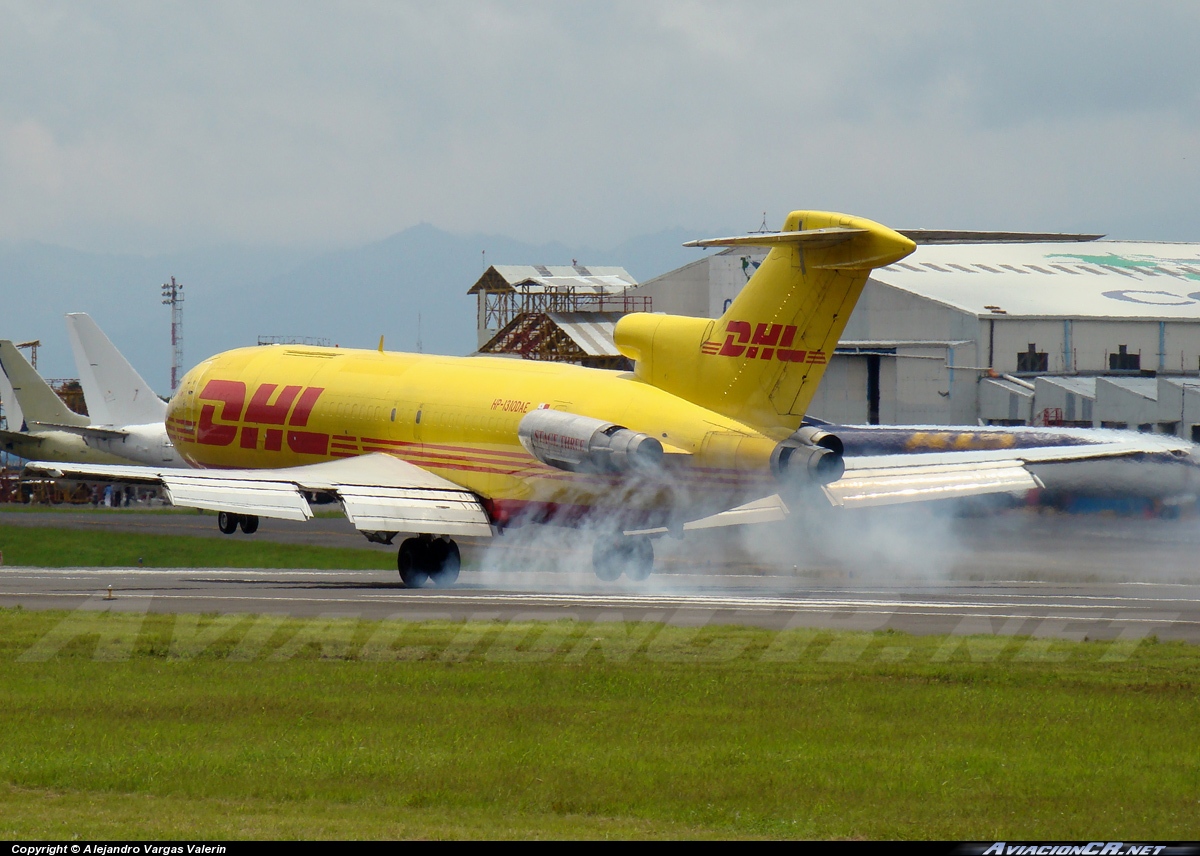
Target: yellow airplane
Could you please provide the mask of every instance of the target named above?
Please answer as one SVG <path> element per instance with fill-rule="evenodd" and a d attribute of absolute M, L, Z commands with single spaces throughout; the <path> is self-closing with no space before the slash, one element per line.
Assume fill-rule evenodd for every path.
<path fill-rule="evenodd" d="M 778 512 L 776 495 L 822 486 L 835 503 L 886 502 L 1037 487 L 1019 461 L 941 468 L 904 467 L 851 481 L 844 480 L 841 441 L 819 428 L 801 426 L 803 416 L 871 270 L 901 260 L 915 249 L 911 240 L 875 222 L 834 212 L 794 211 L 780 232 L 692 242 L 693 246 L 769 245 L 770 254 L 719 320 L 637 313 L 620 319 L 613 334 L 619 351 L 635 363 L 632 373 L 502 358 L 429 356 L 364 350 L 279 345 L 232 350 L 204 361 L 189 372 L 167 408 L 167 433 L 182 456 L 198 470 L 31 463 L 30 476 L 160 483 L 174 504 L 218 510 L 221 530 L 253 532 L 260 516 L 307 520 L 314 494 L 338 500 L 353 524 L 371 540 L 389 544 L 398 533 L 411 534 L 399 546 L 398 567 L 405 585 L 452 584 L 459 572 L 458 536 L 486 536 L 523 523 L 587 524 L 600 530 L 592 556 L 600 579 L 645 578 L 653 568 L 652 534 L 765 519 Z"/>

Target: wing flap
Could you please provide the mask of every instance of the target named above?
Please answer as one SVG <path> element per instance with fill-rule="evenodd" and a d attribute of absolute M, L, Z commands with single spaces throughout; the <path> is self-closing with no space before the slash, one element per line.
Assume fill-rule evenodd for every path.
<path fill-rule="evenodd" d="M 440 535 L 488 537 L 492 534 L 489 519 L 474 495 L 462 490 L 442 490 L 387 488 L 365 488 L 360 486 L 340 485 L 334 489 L 341 500 L 347 516 L 359 531 L 431 532 Z"/>
<path fill-rule="evenodd" d="M 249 470 L 185 470 L 151 467 L 34 462 L 25 466 L 24 477 L 163 485 L 174 505 L 301 521 L 314 516 L 304 493 L 332 493 L 340 500 L 350 521 L 358 530 L 478 536 L 485 537 L 492 535 L 488 516 L 476 495 L 448 480 L 385 453 L 375 453 L 342 460 L 289 468 Z"/>
<path fill-rule="evenodd" d="M 295 485 L 281 482 L 204 478 L 182 478 L 170 476 L 161 479 L 172 505 L 290 520 L 306 520 L 314 517 L 307 501 L 300 493 Z"/>
<path fill-rule="evenodd" d="M 943 465 L 905 466 L 848 470 L 842 478 L 824 487 L 827 496 L 834 505 L 852 508 L 958 498 L 998 493 L 1018 492 L 1042 487 L 1041 483 L 1024 467 L 1023 462 L 1016 460 Z"/>

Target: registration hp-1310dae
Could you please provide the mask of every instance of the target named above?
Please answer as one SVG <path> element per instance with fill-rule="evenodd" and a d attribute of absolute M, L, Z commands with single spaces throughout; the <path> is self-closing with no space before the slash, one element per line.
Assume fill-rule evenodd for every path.
<path fill-rule="evenodd" d="M 34 463 L 26 469 L 31 476 L 160 484 L 175 505 L 217 510 L 222 530 L 253 532 L 260 517 L 309 519 L 312 499 L 336 500 L 354 526 L 371 540 L 390 544 L 399 535 L 398 568 L 405 585 L 452 584 L 459 574 L 458 537 L 489 537 L 512 525 L 545 524 L 586 527 L 597 533 L 592 560 L 601 579 L 644 578 L 653 570 L 653 537 L 701 526 L 736 524 L 779 516 L 793 494 L 819 492 L 835 504 L 869 504 L 1030 488 L 1038 484 L 1019 461 L 974 460 L 968 466 L 899 466 L 847 474 L 838 437 L 802 421 L 829 358 L 872 269 L 900 260 L 915 249 L 911 240 L 870 220 L 828 212 L 794 211 L 779 232 L 693 242 L 695 246 L 767 245 L 771 252 L 722 317 L 716 320 L 645 313 L 624 316 L 615 327 L 615 345 L 635 366 L 630 373 L 501 358 L 432 356 L 367 350 L 277 345 L 233 350 L 207 359 L 189 372 L 169 404 L 166 429 L 191 469 Z"/>

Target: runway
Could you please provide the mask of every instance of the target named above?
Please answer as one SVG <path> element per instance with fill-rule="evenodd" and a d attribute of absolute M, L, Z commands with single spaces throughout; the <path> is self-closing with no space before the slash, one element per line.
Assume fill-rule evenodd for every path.
<path fill-rule="evenodd" d="M 770 545 L 770 529 L 761 528 L 751 545 L 725 534 L 680 542 L 658 541 L 659 570 L 645 583 L 601 583 L 588 570 L 586 536 L 562 532 L 554 539 L 506 536 L 491 547 L 464 544 L 467 567 L 454 589 L 404 589 L 393 572 L 218 569 L 0 569 L 0 605 L 39 609 L 104 609 L 139 612 L 272 614 L 413 620 L 498 621 L 662 622 L 688 626 L 742 625 L 776 629 L 802 627 L 1049 638 L 1138 640 L 1153 634 L 1161 639 L 1200 642 L 1200 526 L 1194 521 L 1046 517 L 1024 514 L 937 523 L 928 518 L 857 518 L 852 538 L 824 528 L 825 542 L 784 540 Z M 4 515 L 0 523 L 27 525 L 90 525 L 218 536 L 211 517 L 184 515 L 93 515 Z M 321 519 L 300 525 L 266 521 L 259 535 L 274 539 L 365 546 L 342 519 Z"/>
<path fill-rule="evenodd" d="M 1127 583 L 1099 585 L 1025 582 L 976 582 L 857 587 L 828 587 L 777 578 L 712 576 L 700 581 L 659 576 L 652 586 L 592 583 L 583 578 L 549 579 L 541 572 L 518 573 L 502 582 L 468 571 L 453 589 L 408 590 L 382 573 L 322 571 L 253 571 L 238 569 L 147 570 L 143 569 L 13 569 L 0 574 L 0 605 L 39 609 L 108 609 L 139 612 L 256 613 L 377 619 L 472 621 L 648 621 L 688 626 L 739 625 L 778 629 L 804 627 L 863 630 L 894 630 L 915 633 L 995 634 L 1084 639 L 1139 639 L 1154 633 L 1161 639 L 1200 641 L 1200 585 Z"/>

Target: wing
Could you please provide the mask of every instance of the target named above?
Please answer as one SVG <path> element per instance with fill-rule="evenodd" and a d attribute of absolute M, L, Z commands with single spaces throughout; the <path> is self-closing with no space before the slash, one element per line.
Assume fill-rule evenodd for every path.
<path fill-rule="evenodd" d="M 1045 486 L 1019 460 L 919 463 L 909 460 L 901 464 L 880 465 L 869 460 L 854 461 L 848 459 L 846 473 L 837 481 L 823 487 L 823 491 L 833 505 L 845 507 L 865 507 L 968 497 L 999 493 L 1014 493 Z"/>
<path fill-rule="evenodd" d="M 341 503 L 350 522 L 361 532 L 408 532 L 487 537 L 492 534 L 489 519 L 477 496 L 460 486 L 383 452 L 341 460 L 281 469 L 215 470 L 185 470 L 155 467 L 34 462 L 25 466 L 24 477 L 111 482 L 162 486 L 173 505 L 284 519 L 305 520 L 314 516 L 305 494 L 333 494 Z"/>
<path fill-rule="evenodd" d="M 1195 492 L 1200 484 L 1200 470 L 1193 445 L 1174 437 L 1087 429 L 1061 429 L 1037 432 L 1044 444 L 958 451 L 900 453 L 846 456 L 846 471 L 840 479 L 822 488 L 828 501 L 837 507 L 858 508 L 960 498 L 1044 488 L 1072 491 L 1164 496 Z M 683 524 L 684 531 L 783 520 L 792 512 L 782 498 L 774 496 Z M 928 435 L 931 429 L 867 428 L 856 426 L 851 430 L 860 434 Z M 662 527 L 628 534 L 656 534 L 668 531 Z M 837 426 L 823 426 L 845 437 L 847 432 Z M 1019 436 L 1022 432 L 994 431 L 990 434 Z M 884 439 L 894 443 L 895 435 Z M 933 430 L 947 432 L 944 426 Z"/>
<path fill-rule="evenodd" d="M 931 452 L 924 451 L 845 456 L 845 476 L 824 488 L 832 504 L 852 507 L 961 497 L 1044 488 L 1085 493 L 1116 493 L 1166 496 L 1195 490 L 1199 473 L 1192 444 L 1170 436 L 1086 429 L 1028 430 L 981 429 L 977 432 L 959 431 L 957 437 L 984 437 L 990 443 L 1011 438 L 1013 444 L 1002 448 Z M 911 435 L 912 439 L 929 438 L 930 429 L 880 428 L 880 435 Z M 873 429 L 855 428 L 868 436 Z M 951 439 L 956 435 L 942 428 Z"/>

